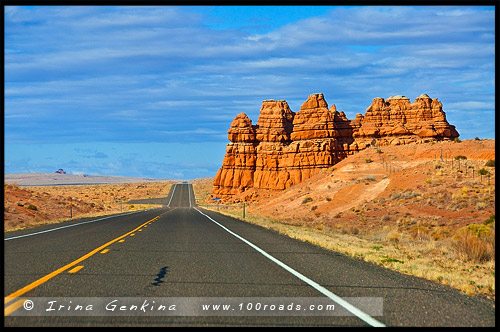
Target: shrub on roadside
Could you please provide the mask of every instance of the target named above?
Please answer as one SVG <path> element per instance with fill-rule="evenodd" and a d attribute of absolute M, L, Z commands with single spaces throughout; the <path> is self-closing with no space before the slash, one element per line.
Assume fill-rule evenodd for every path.
<path fill-rule="evenodd" d="M 410 227 L 409 232 L 414 239 L 421 240 L 425 240 L 430 238 L 429 232 L 427 228 L 422 226 L 415 226 L 411 228 Z"/>
<path fill-rule="evenodd" d="M 389 242 L 394 242 L 396 243 L 401 241 L 402 237 L 400 233 L 396 231 L 392 231 L 387 234 L 386 239 Z"/>
<path fill-rule="evenodd" d="M 485 164 L 484 166 L 491 167 L 495 167 L 495 160 L 488 160 Z"/>
<path fill-rule="evenodd" d="M 495 257 L 495 231 L 485 225 L 471 224 L 464 227 L 460 228 L 452 239 L 452 246 L 459 258 L 465 261 L 470 261 L 478 263 L 481 263 L 489 261 Z"/>

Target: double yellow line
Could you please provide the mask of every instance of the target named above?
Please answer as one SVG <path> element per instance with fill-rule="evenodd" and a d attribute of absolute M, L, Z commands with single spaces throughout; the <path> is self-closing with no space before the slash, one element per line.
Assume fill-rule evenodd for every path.
<path fill-rule="evenodd" d="M 74 261 L 58 269 L 43 277 L 20 289 L 5 297 L 4 300 L 4 306 L 31 290 L 42 284 L 61 273 L 65 271 L 88 258 L 112 244 L 124 238 L 137 231 L 148 224 L 153 222 L 159 219 L 163 215 L 170 211 L 167 211 L 146 222 L 129 232 L 119 237 L 112 240 L 88 253 Z M 4 317 L 15 311 L 21 307 L 24 300 L 20 300 L 11 304 L 4 308 Z"/>

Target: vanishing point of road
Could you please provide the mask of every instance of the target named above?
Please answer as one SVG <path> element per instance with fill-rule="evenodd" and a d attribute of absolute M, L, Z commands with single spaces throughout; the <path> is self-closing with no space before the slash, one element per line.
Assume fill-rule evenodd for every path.
<path fill-rule="evenodd" d="M 192 185 L 186 182 L 173 185 L 167 198 L 153 200 L 164 207 L 103 217 L 82 219 L 62 223 L 4 233 L 4 291 L 5 297 L 4 326 L 430 326 L 434 327 L 457 326 L 495 326 L 495 310 L 493 301 L 480 297 L 467 296 L 455 289 L 422 279 L 401 274 L 370 263 L 350 258 L 342 254 L 284 236 L 272 231 L 197 206 Z M 209 316 L 202 312 L 155 314 L 140 310 L 143 300 L 158 304 L 163 300 L 195 304 L 227 301 L 232 307 L 232 312 L 213 311 Z M 139 300 L 134 310 L 140 314 L 98 314 L 72 311 L 81 299 L 98 303 L 100 299 Z M 298 311 L 286 311 L 289 305 L 297 305 L 302 299 L 309 300 L 318 308 L 333 304 L 335 309 L 330 313 L 305 313 L 306 304 Z M 36 299 L 44 299 L 44 313 L 30 316 L 28 302 L 40 306 Z M 50 300 L 54 303 L 65 300 L 62 310 L 47 311 Z M 241 314 L 240 309 L 257 309 L 257 314 Z M 358 299 L 374 300 L 366 309 Z"/>

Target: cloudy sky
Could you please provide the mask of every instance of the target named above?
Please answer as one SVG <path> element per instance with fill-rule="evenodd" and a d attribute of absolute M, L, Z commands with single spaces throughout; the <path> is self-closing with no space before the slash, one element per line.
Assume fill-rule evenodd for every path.
<path fill-rule="evenodd" d="M 4 125 L 5 150 L 4 173 L 53 172 L 60 167 L 73 174 L 91 174 L 184 179 L 213 176 L 221 165 L 228 141 L 226 132 L 233 118 L 244 111 L 256 124 L 263 99 L 285 99 L 295 113 L 311 93 L 322 92 L 329 105 L 334 104 L 352 120 L 358 112 L 363 114 L 374 98 L 405 94 L 412 101 L 423 92 L 441 101 L 449 122 L 457 127 L 462 139 L 495 138 L 495 50 L 495 7 L 438 7 L 372 6 L 340 7 L 316 6 L 253 7 L 213 7 L 179 6 L 142 7 L 66 6 L 18 7 L 4 6 L 5 98 Z"/>

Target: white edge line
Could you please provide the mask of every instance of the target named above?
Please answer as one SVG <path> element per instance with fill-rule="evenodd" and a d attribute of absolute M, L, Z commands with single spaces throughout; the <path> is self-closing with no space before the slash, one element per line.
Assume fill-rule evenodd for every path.
<path fill-rule="evenodd" d="M 6 238 L 3 240 L 5 241 L 13 239 L 31 236 L 49 232 L 66 228 L 70 227 L 77 226 L 102 220 L 110 218 L 122 216 L 134 213 L 145 211 L 146 210 L 141 210 L 137 211 L 134 211 L 116 215 L 113 215 L 97 219 L 79 223 L 59 227 L 43 231 L 32 233 Z"/>
<path fill-rule="evenodd" d="M 168 208 L 170 208 L 170 204 L 173 197 L 176 189 L 177 183 L 175 183 L 172 192 L 169 202 L 167 205 Z"/>
<path fill-rule="evenodd" d="M 195 207 L 193 208 L 232 235 L 244 242 L 275 263 L 311 286 L 331 299 L 368 324 L 374 327 L 386 327 L 385 325 L 343 299 L 317 283 L 303 275 L 277 259 L 249 241 L 230 230 L 199 210 Z"/>

